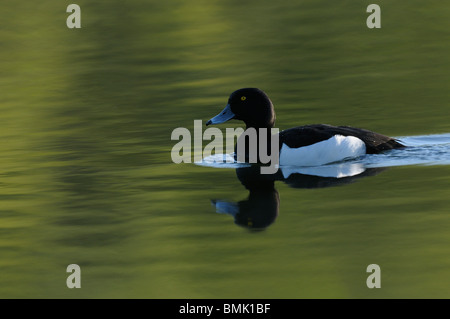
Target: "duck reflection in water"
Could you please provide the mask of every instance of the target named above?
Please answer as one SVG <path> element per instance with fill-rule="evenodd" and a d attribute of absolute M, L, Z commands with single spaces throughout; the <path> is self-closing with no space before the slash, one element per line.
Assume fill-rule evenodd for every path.
<path fill-rule="evenodd" d="M 280 200 L 278 192 L 275 187 L 275 181 L 282 181 L 291 187 L 308 189 L 341 186 L 352 183 L 363 177 L 373 176 L 386 169 L 384 168 L 364 168 L 363 164 L 347 163 L 343 163 L 336 165 L 329 165 L 318 167 L 290 168 L 280 168 L 276 174 L 261 174 L 259 165 L 254 165 L 247 167 L 236 168 L 236 173 L 238 178 L 244 187 L 249 190 L 249 195 L 247 199 L 237 202 L 231 202 L 223 200 L 213 200 L 211 201 L 217 213 L 228 214 L 233 216 L 236 224 L 252 230 L 263 230 L 272 224 L 276 219 L 279 213 Z"/>

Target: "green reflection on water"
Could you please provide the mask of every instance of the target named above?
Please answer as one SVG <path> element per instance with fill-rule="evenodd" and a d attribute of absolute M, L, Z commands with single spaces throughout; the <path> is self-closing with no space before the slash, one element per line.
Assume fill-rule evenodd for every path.
<path fill-rule="evenodd" d="M 449 8 L 438 1 L 378 2 L 382 9 L 382 30 L 367 30 L 365 7 L 371 2 L 285 1 L 220 2 L 216 1 L 110 1 L 101 4 L 77 0 L 82 9 L 82 30 L 67 30 L 65 4 L 47 0 L 27 3 L 7 0 L 2 3 L 0 38 L 0 137 L 0 297 L 135 297 L 168 298 L 427 297 L 448 297 L 449 264 L 448 167 L 399 167 L 351 185 L 317 190 L 298 190 L 276 183 L 280 198 L 280 217 L 264 232 L 250 233 L 234 225 L 231 217 L 215 214 L 209 199 L 220 198 L 239 201 L 248 195 L 232 171 L 170 163 L 170 132 L 177 126 L 192 128 L 194 119 L 207 120 L 223 107 L 230 92 L 238 88 L 252 86 L 266 90 L 275 105 L 280 129 L 302 124 L 325 123 L 363 127 L 394 136 L 448 132 L 449 72 Z M 382 268 L 382 290 L 369 290 L 365 285 L 365 266 L 377 262 Z M 78 263 L 82 269 L 82 290 L 68 290 L 65 285 L 67 264 Z"/>

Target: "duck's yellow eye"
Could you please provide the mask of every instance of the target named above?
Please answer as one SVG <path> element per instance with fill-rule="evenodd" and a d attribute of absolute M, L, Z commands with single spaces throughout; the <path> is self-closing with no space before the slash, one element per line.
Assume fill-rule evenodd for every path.
<path fill-rule="evenodd" d="M 244 97 L 243 95 L 241 98 L 241 101 L 245 101 L 246 99 L 245 95 Z"/>

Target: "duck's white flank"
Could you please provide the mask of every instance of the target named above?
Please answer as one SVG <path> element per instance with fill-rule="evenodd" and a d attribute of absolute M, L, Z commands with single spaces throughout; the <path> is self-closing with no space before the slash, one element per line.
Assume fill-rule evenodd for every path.
<path fill-rule="evenodd" d="M 322 165 L 343 160 L 345 159 L 358 157 L 366 154 L 366 146 L 362 140 L 353 136 L 348 136 L 336 135 L 327 140 L 304 147 L 292 148 L 283 143 L 280 153 L 280 165 L 301 166 L 313 166 Z"/>

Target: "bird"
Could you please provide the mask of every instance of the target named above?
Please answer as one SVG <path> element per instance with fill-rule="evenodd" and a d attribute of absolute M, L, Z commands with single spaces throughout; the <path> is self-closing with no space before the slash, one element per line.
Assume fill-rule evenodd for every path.
<path fill-rule="evenodd" d="M 397 139 L 364 129 L 347 126 L 335 126 L 327 124 L 311 124 L 287 129 L 278 133 L 279 157 L 279 165 L 298 166 L 317 166 L 363 156 L 367 154 L 377 154 L 388 150 L 404 148 L 405 146 Z M 230 95 L 226 106 L 219 114 L 207 121 L 206 126 L 224 123 L 233 119 L 243 121 L 247 130 L 254 127 L 259 135 L 260 130 L 265 128 L 268 135 L 272 136 L 270 132 L 275 126 L 276 117 L 273 103 L 265 92 L 257 88 L 243 88 L 235 91 Z M 269 144 L 272 139 L 267 138 Z M 270 144 L 266 149 L 270 150 Z M 246 152 L 246 162 L 248 157 Z"/>

